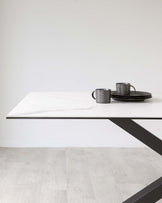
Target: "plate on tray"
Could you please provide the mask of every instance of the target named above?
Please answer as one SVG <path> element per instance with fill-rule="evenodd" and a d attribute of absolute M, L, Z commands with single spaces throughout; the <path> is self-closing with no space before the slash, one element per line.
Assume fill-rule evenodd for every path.
<path fill-rule="evenodd" d="M 133 102 L 144 101 L 144 100 L 152 98 L 152 94 L 148 92 L 136 91 L 131 91 L 129 95 L 123 95 L 125 96 L 119 95 L 118 94 L 116 91 L 112 91 L 111 94 L 112 98 L 115 100 L 120 101 Z"/>

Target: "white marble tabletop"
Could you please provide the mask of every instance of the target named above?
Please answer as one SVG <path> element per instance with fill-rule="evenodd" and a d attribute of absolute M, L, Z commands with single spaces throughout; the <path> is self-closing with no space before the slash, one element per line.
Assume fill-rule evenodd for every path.
<path fill-rule="evenodd" d="M 21 119 L 26 118 L 24 119 L 41 118 L 43 119 L 48 118 L 54 118 L 52 119 L 61 118 L 73 118 L 78 119 L 76 118 L 82 119 L 82 118 L 86 119 L 90 118 L 94 119 L 99 118 L 129 118 L 162 119 L 162 95 L 152 96 L 154 97 L 143 102 L 119 102 L 112 100 L 111 104 L 98 104 L 93 100 L 91 96 L 91 92 L 30 92 L 7 116 L 8 119 Z"/>

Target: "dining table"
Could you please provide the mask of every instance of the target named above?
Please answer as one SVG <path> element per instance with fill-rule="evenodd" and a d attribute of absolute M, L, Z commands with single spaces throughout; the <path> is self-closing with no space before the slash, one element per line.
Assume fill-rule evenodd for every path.
<path fill-rule="evenodd" d="M 153 96 L 153 98 L 144 101 L 138 102 L 122 102 L 116 101 L 112 99 L 110 103 L 106 104 L 102 104 L 96 103 L 94 99 L 92 99 L 90 91 L 70 92 L 57 91 L 55 92 L 32 92 L 28 94 L 10 111 L 6 118 L 9 119 L 72 119 L 84 119 L 88 121 L 89 119 L 108 120 L 112 122 L 117 126 L 125 131 L 143 143 L 148 147 L 156 152 L 160 155 L 162 155 L 162 140 L 157 136 L 152 133 L 139 124 L 138 125 L 137 120 L 162 120 L 162 95 L 158 94 Z M 162 198 L 162 175 L 160 178 L 151 183 L 141 190 L 123 202 L 124 203 L 154 203 Z M 98 132 L 102 134 L 102 131 Z"/>

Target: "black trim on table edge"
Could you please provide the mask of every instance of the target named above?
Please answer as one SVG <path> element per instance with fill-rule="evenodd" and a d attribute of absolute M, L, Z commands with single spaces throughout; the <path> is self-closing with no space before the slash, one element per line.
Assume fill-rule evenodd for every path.
<path fill-rule="evenodd" d="M 162 120 L 162 117 L 42 117 L 44 116 L 40 117 L 18 117 L 14 116 L 16 117 L 6 117 L 6 119 L 136 119 L 140 120 L 138 119 L 145 120 Z"/>

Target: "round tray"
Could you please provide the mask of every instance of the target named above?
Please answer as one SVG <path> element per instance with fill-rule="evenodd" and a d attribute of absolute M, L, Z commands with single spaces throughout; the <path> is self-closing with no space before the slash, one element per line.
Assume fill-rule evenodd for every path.
<path fill-rule="evenodd" d="M 111 95 L 114 100 L 120 101 L 133 102 L 144 101 L 144 100 L 152 98 L 152 94 L 148 92 L 136 91 L 131 91 L 129 95 L 121 96 L 123 95 L 117 95 L 119 94 L 115 91 L 113 91 L 112 90 Z"/>

